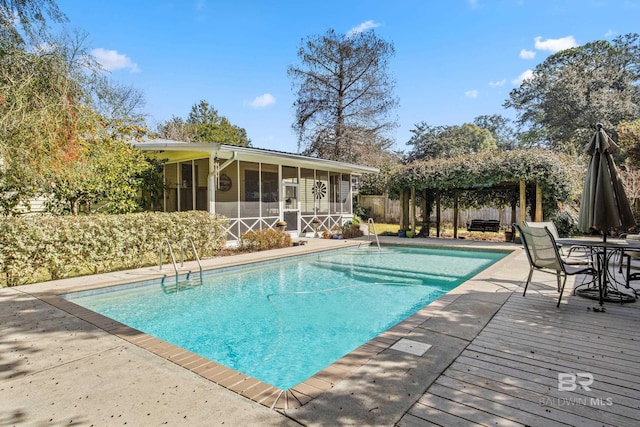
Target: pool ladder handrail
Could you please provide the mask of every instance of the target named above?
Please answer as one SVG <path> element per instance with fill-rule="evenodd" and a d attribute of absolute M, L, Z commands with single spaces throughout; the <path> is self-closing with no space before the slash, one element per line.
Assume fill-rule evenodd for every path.
<path fill-rule="evenodd" d="M 163 251 L 165 244 L 168 248 L 168 252 L 173 265 L 176 277 L 176 283 L 178 280 L 178 268 L 175 256 L 169 239 L 164 239 L 160 246 L 159 251 L 159 270 L 163 272 Z M 190 244 L 196 260 L 198 264 L 201 277 L 202 275 L 202 265 L 197 250 L 193 241 L 191 238 L 186 238 L 181 241 L 180 253 L 181 257 L 181 263 L 180 268 L 184 268 L 184 264 L 185 242 Z"/>
<path fill-rule="evenodd" d="M 374 227 L 373 228 L 373 233 L 376 239 L 377 246 L 379 250 L 381 249 L 379 240 L 375 225 L 373 218 L 369 218 L 367 222 L 368 230 L 370 230 L 370 226 Z M 368 239 L 370 239 L 370 232 L 368 235 Z"/>
<path fill-rule="evenodd" d="M 200 274 L 202 275 L 202 270 L 203 272 L 201 261 L 198 254 L 197 250 L 193 241 L 190 237 L 186 237 L 188 238 L 183 239 L 181 243 L 181 268 L 185 267 L 184 266 L 184 256 L 185 242 L 189 244 L 190 244 L 192 250 L 195 258 L 199 267 Z"/>
<path fill-rule="evenodd" d="M 159 250 L 159 271 L 163 271 L 163 249 L 165 245 L 168 247 L 168 252 L 174 268 L 176 280 L 176 286 L 178 282 L 178 268 L 173 250 L 170 242 L 168 239 L 164 239 L 160 245 Z"/>

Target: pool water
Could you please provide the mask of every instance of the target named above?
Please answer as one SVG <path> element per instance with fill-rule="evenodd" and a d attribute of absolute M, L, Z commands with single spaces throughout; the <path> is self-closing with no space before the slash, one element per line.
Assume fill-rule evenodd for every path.
<path fill-rule="evenodd" d="M 505 252 L 486 252 L 428 248 L 384 247 L 380 249 L 357 249 L 333 251 L 234 268 L 204 272 L 201 285 L 193 286 L 194 276 L 186 283 L 184 278 L 177 289 L 174 278 L 156 281 L 64 295 L 67 299 L 120 322 L 282 389 L 286 390 L 305 380 L 368 341 L 406 318 L 466 280 L 505 256 Z"/>

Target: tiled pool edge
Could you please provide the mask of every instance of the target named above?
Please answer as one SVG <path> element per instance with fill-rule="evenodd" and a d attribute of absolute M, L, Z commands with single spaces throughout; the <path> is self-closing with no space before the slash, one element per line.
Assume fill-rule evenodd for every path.
<path fill-rule="evenodd" d="M 359 368 L 419 327 L 436 313 L 445 308 L 459 297 L 454 291 L 464 285 L 464 283 L 423 308 L 413 315 L 359 347 L 308 379 L 290 389 L 285 391 L 217 363 L 137 330 L 59 297 L 51 292 L 37 292 L 32 295 L 58 308 L 134 345 L 157 355 L 210 381 L 262 405 L 274 409 L 286 410 L 299 408 L 332 388 Z M 509 254 L 465 283 L 482 278 L 515 254 Z"/>

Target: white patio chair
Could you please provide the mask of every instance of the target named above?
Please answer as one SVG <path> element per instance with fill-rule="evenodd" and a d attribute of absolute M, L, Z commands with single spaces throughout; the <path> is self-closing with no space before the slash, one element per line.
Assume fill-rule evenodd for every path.
<path fill-rule="evenodd" d="M 520 234 L 530 265 L 530 270 L 524 290 L 523 296 L 525 296 L 534 271 L 540 271 L 556 275 L 559 295 L 557 307 L 559 307 L 566 282 L 567 276 L 580 274 L 591 275 L 595 278 L 598 274 L 597 270 L 590 265 L 571 265 L 565 262 L 560 255 L 558 247 L 552 234 L 548 228 L 521 226 L 515 225 Z"/>
<path fill-rule="evenodd" d="M 568 250 L 564 259 L 565 262 L 576 265 L 584 265 L 592 263 L 593 255 L 590 249 L 586 247 L 577 245 L 573 245 Z M 528 227 L 547 228 L 551 234 L 554 240 L 560 237 L 555 224 L 551 221 L 524 221 L 523 224 Z M 572 256 L 575 250 L 582 251 L 582 256 Z M 561 254 L 564 253 L 562 244 L 557 244 L 558 247 Z"/>

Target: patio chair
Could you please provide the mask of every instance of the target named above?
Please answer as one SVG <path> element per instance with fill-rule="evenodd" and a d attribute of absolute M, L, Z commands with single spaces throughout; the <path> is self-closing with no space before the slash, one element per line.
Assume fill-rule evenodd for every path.
<path fill-rule="evenodd" d="M 564 261 L 570 264 L 580 264 L 582 265 L 591 263 L 592 255 L 590 249 L 586 247 L 577 245 L 573 245 L 568 250 Z M 538 221 L 534 222 L 530 221 L 524 221 L 523 224 L 528 227 L 547 228 L 551 234 L 554 240 L 560 237 L 555 224 L 551 221 Z M 583 257 L 571 258 L 572 253 L 577 250 L 584 251 Z M 562 244 L 557 244 L 558 247 L 561 254 L 564 252 Z"/>
<path fill-rule="evenodd" d="M 579 275 L 580 274 L 591 275 L 597 278 L 598 272 L 590 265 L 571 265 L 564 261 L 560 255 L 558 247 L 552 234 L 547 227 L 537 227 L 523 226 L 515 225 L 520 234 L 530 265 L 530 270 L 524 290 L 523 296 L 525 296 L 534 271 L 540 271 L 556 275 L 559 295 L 557 307 L 559 307 L 568 275 Z"/>

